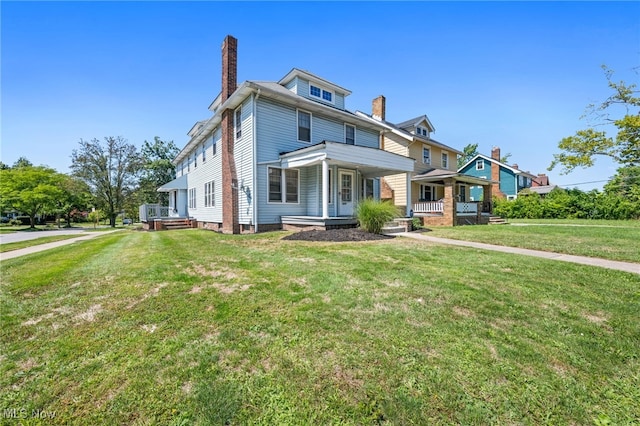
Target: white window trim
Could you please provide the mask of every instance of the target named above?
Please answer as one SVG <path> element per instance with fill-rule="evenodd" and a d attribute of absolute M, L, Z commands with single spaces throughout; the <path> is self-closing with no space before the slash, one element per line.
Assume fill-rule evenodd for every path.
<path fill-rule="evenodd" d="M 309 82 L 309 96 L 312 98 L 317 99 L 323 102 L 333 104 L 335 103 L 335 92 L 331 90 L 328 90 L 321 86 L 311 82 Z M 318 88 L 320 91 L 320 96 L 315 96 L 317 95 L 312 94 L 311 89 L 312 86 Z M 331 101 L 324 99 L 323 95 L 325 92 L 331 94 Z"/>
<path fill-rule="evenodd" d="M 297 135 L 296 136 L 298 141 L 300 142 L 309 144 L 312 143 L 313 137 L 313 114 L 309 111 L 308 111 L 301 109 L 296 109 L 296 131 Z M 309 141 L 307 141 L 299 139 L 300 134 L 299 133 L 300 126 L 299 125 L 299 116 L 300 112 L 304 113 L 309 114 Z"/>
<path fill-rule="evenodd" d="M 204 185 L 204 207 L 215 207 L 215 181 L 211 180 L 213 181 L 206 182 Z"/>
<path fill-rule="evenodd" d="M 241 105 L 235 110 L 234 111 L 234 140 L 236 141 L 242 139 L 242 105 Z M 238 123 L 237 118 L 238 111 L 240 114 L 240 123 Z"/>
<path fill-rule="evenodd" d="M 430 165 L 431 163 L 431 148 L 426 146 L 423 146 L 422 160 L 423 164 L 427 164 Z M 427 150 L 429 153 L 429 161 L 427 162 L 424 161 L 424 150 Z"/>
<path fill-rule="evenodd" d="M 278 205 L 282 204 L 293 205 L 300 205 L 300 180 L 301 176 L 300 169 L 290 168 L 288 169 L 276 167 L 272 167 L 268 166 L 266 169 L 267 177 L 267 204 L 273 204 Z M 269 169 L 279 169 L 281 173 L 280 191 L 281 197 L 281 201 L 269 201 Z M 297 171 L 297 202 L 286 202 L 286 175 L 285 170 L 293 170 Z"/>
<path fill-rule="evenodd" d="M 188 193 L 188 200 L 189 210 L 193 210 L 197 209 L 197 192 L 195 187 L 193 188 L 189 188 Z M 193 198 L 192 196 L 193 193 Z"/>
<path fill-rule="evenodd" d="M 353 144 L 354 146 L 357 145 L 356 135 L 357 131 L 357 130 L 356 126 L 351 124 L 345 123 L 344 126 L 344 140 L 346 145 L 347 143 L 347 127 L 352 127 L 354 130 L 353 135 L 353 139 L 354 143 Z"/>
<path fill-rule="evenodd" d="M 484 160 L 480 159 L 478 160 L 476 160 L 476 167 L 475 165 L 476 170 L 484 170 Z M 480 166 L 482 167 L 479 167 Z"/>

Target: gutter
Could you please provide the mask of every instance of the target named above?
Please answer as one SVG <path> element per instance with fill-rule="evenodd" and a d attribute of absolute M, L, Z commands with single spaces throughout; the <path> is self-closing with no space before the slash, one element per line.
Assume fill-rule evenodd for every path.
<path fill-rule="evenodd" d="M 252 181 L 253 192 L 253 196 L 252 200 L 253 204 L 253 212 L 254 232 L 258 234 L 258 219 L 257 196 L 256 185 L 258 180 L 256 175 L 257 171 L 257 102 L 259 98 L 261 93 L 261 89 L 259 87 L 256 95 L 252 94 L 253 110 L 252 131 L 253 137 L 252 146 L 253 144 L 252 150 L 253 158 L 252 165 L 253 183 Z"/>

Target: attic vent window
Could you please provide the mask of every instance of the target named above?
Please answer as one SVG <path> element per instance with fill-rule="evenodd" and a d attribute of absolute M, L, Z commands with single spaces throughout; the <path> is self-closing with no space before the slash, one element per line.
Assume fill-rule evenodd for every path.
<path fill-rule="evenodd" d="M 310 96 L 329 102 L 333 103 L 333 92 L 325 90 L 321 88 L 314 85 L 310 84 L 309 89 Z"/>

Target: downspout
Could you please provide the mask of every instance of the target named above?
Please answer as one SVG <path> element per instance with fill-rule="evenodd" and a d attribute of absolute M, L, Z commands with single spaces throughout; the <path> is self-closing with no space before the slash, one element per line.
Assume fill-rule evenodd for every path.
<path fill-rule="evenodd" d="M 257 103 L 259 96 L 260 98 L 261 90 L 259 87 L 256 95 L 252 94 L 253 109 L 252 132 L 253 139 L 252 144 L 252 151 L 253 155 L 252 168 L 253 180 L 252 184 L 253 190 L 253 212 L 254 232 L 258 234 L 258 213 L 257 206 L 258 202 L 256 186 L 258 180 L 256 175 L 257 171 L 257 124 Z"/>

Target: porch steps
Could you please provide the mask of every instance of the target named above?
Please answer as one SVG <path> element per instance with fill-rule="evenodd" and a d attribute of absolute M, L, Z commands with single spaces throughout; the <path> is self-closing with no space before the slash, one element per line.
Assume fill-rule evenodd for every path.
<path fill-rule="evenodd" d="M 386 235 L 400 233 L 405 232 L 405 227 L 400 225 L 396 221 L 392 221 L 390 222 L 386 222 L 381 231 L 382 234 Z"/>
<path fill-rule="evenodd" d="M 489 221 L 489 225 L 505 225 L 509 223 L 503 218 L 499 216 L 490 216 Z"/>
<path fill-rule="evenodd" d="M 186 229 L 191 228 L 191 224 L 189 219 L 163 219 L 162 224 L 164 229 L 169 230 Z"/>

